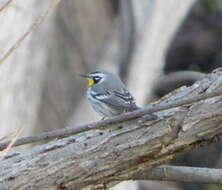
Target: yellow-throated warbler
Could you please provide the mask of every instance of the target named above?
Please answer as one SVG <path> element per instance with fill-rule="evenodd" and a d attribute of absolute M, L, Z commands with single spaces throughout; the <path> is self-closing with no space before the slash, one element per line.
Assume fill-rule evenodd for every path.
<path fill-rule="evenodd" d="M 80 75 L 83 77 L 87 78 L 88 80 L 89 87 L 87 91 L 87 97 L 91 103 L 96 112 L 98 112 L 101 116 L 106 117 L 114 116 L 125 112 L 132 111 L 138 109 L 134 99 L 130 93 L 126 88 L 126 87 L 120 79 L 119 77 L 110 72 L 103 70 L 98 70 L 96 71 L 88 74 Z"/>

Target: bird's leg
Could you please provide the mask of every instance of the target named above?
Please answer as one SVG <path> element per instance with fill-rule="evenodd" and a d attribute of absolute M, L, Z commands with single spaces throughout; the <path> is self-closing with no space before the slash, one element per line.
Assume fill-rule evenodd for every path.
<path fill-rule="evenodd" d="M 105 115 L 104 118 L 103 116 L 101 120 L 105 120 L 106 119 Z"/>
<path fill-rule="evenodd" d="M 153 114 L 149 114 L 142 116 L 141 120 L 142 118 L 143 121 L 144 122 L 151 121 L 152 120 L 156 120 L 158 118 L 157 115 Z"/>

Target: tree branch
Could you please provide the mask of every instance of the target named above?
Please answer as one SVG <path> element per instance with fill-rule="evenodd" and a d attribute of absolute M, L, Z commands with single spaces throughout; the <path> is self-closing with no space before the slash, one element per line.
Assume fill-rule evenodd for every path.
<path fill-rule="evenodd" d="M 139 174 L 136 176 L 129 179 L 121 179 L 121 181 L 126 180 L 152 180 L 171 181 L 182 182 L 203 183 L 207 183 L 222 184 L 222 169 L 203 168 L 197 167 L 191 167 L 173 166 L 163 165 L 153 169 L 150 171 Z"/>
<path fill-rule="evenodd" d="M 222 71 L 218 70 L 213 73 L 202 80 L 197 82 L 191 87 L 184 87 L 177 90 L 155 103 L 153 108 L 149 110 L 146 108 L 114 118 L 85 126 L 84 130 L 90 130 L 61 139 L 58 139 L 43 145 L 37 146 L 29 150 L 8 154 L 0 163 L 0 189 L 57 189 L 61 188 L 68 189 L 81 189 L 87 187 L 93 189 L 97 189 L 104 186 L 109 187 L 124 179 L 135 179 L 155 167 L 168 161 L 178 154 L 183 153 L 191 149 L 206 145 L 220 140 L 222 136 L 222 98 L 221 96 L 196 102 L 189 102 L 184 106 L 171 108 L 169 105 L 174 102 L 178 106 L 182 104 L 177 101 L 184 101 L 196 96 L 195 100 L 201 100 L 198 95 L 203 94 L 203 98 L 207 96 L 212 92 L 216 91 L 222 86 Z M 159 119 L 146 121 L 146 117 L 141 116 L 152 112 L 155 107 L 159 109 L 157 115 Z M 171 109 L 162 111 L 162 107 Z M 84 129 L 78 127 L 79 132 Z"/>
<path fill-rule="evenodd" d="M 180 100 L 170 103 L 166 103 L 153 107 L 147 106 L 149 107 L 142 108 L 133 112 L 124 113 L 124 114 L 104 120 L 99 121 L 91 124 L 81 126 L 69 127 L 62 129 L 54 130 L 49 132 L 45 132 L 40 134 L 27 137 L 19 138 L 13 145 L 13 147 L 31 143 L 34 143 L 39 141 L 48 140 L 56 138 L 60 138 L 72 135 L 91 130 L 100 129 L 105 126 L 113 124 L 117 124 L 117 123 L 144 116 L 145 115 L 170 109 L 190 104 L 203 100 L 208 99 L 222 95 L 222 89 L 219 89 L 214 91 L 194 96 L 194 97 L 187 98 L 183 99 L 178 99 Z M 2 150 L 6 148 L 10 143 L 10 141 L 6 141 L 8 142 L 0 142 L 0 150 Z M 143 121 L 144 118 L 143 117 L 141 121 Z M 149 121 L 149 116 L 148 119 Z"/>
<path fill-rule="evenodd" d="M 0 60 L 0 64 L 4 63 L 5 60 L 14 52 L 19 48 L 26 38 L 32 34 L 32 33 L 45 19 L 57 6 L 61 1 L 62 0 L 54 0 L 43 14 L 36 18 L 36 19 L 29 28 L 17 41 L 5 54 Z M 0 11 L 4 10 L 12 1 L 13 0 L 9 0 L 1 9 L 0 7 Z"/>
<path fill-rule="evenodd" d="M 1 12 L 7 8 L 13 1 L 14 0 L 8 0 L 7 2 L 3 4 L 4 5 L 0 7 L 0 12 Z"/>

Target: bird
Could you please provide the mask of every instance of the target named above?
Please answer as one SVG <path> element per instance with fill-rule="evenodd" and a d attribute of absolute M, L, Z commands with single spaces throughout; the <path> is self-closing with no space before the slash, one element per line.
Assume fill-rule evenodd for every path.
<path fill-rule="evenodd" d="M 102 116 L 104 118 L 115 116 L 126 112 L 130 112 L 138 109 L 139 108 L 136 104 L 134 97 L 133 97 L 119 77 L 113 73 L 105 70 L 99 70 L 86 74 L 81 74 L 81 76 L 87 79 L 88 79 L 88 83 L 87 98 L 96 112 Z"/>

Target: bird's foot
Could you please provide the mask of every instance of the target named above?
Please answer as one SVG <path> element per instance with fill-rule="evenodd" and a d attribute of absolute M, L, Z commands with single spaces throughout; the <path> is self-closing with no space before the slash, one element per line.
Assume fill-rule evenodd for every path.
<path fill-rule="evenodd" d="M 105 120 L 107 117 L 102 117 L 101 121 Z"/>
<path fill-rule="evenodd" d="M 154 114 L 148 114 L 143 116 L 142 116 L 140 120 L 139 121 L 140 124 L 143 124 L 149 121 L 155 120 L 158 119 L 158 116 Z"/>

